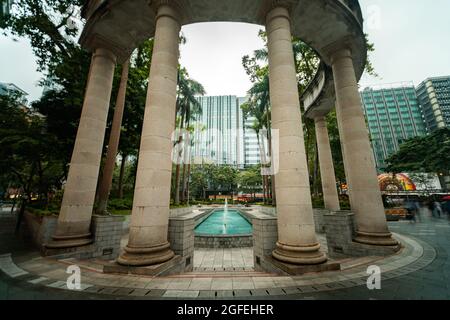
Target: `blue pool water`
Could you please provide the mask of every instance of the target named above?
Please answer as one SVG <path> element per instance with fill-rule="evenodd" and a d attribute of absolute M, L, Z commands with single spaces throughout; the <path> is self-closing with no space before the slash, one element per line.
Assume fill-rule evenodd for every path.
<path fill-rule="evenodd" d="M 195 235 L 235 235 L 252 234 L 252 225 L 242 216 L 235 210 L 226 210 L 221 209 L 215 211 L 205 220 L 199 225 L 195 229 Z"/>

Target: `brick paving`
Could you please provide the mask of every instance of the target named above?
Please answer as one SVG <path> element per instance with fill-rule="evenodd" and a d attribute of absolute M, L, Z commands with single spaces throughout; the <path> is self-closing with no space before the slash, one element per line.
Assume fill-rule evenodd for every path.
<path fill-rule="evenodd" d="M 450 269 L 448 256 L 450 248 L 450 224 L 448 220 L 428 219 L 421 223 L 400 222 L 390 223 L 391 230 L 396 233 L 410 236 L 411 238 L 399 236 L 406 245 L 400 255 L 383 259 L 372 257 L 343 261 L 343 271 L 318 274 L 310 274 L 297 277 L 283 277 L 253 272 L 252 248 L 225 249 L 202 249 L 197 251 L 194 260 L 195 271 L 189 274 L 161 278 L 106 275 L 99 272 L 98 264 L 91 262 L 82 273 L 82 292 L 65 290 L 65 267 L 75 261 L 68 259 L 64 261 L 55 261 L 39 257 L 36 253 L 25 255 L 9 255 L 8 251 L 11 247 L 4 243 L 0 246 L 0 252 L 7 254 L 0 255 L 0 299 L 24 298 L 29 299 L 94 299 L 244 299 L 248 298 L 279 299 L 450 299 Z M 366 268 L 369 263 L 379 264 L 382 270 L 382 290 L 368 290 L 366 286 Z M 27 252 L 25 246 L 17 252 Z"/>

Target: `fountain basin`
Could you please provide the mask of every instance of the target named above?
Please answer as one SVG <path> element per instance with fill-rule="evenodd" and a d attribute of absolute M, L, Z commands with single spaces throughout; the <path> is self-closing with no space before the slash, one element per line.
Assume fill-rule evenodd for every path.
<path fill-rule="evenodd" d="M 195 229 L 195 247 L 202 248 L 228 248 L 249 247 L 253 246 L 252 229 L 252 225 L 248 218 L 247 218 L 237 210 L 229 210 L 226 208 L 213 211 L 210 216 L 200 223 Z"/>

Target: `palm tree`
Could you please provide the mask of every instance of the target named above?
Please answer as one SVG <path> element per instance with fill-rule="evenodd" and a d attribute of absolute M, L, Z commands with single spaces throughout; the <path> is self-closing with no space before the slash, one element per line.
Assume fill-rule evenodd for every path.
<path fill-rule="evenodd" d="M 192 79 L 190 79 L 186 69 L 180 67 L 178 81 L 178 90 L 176 108 L 176 114 L 180 117 L 179 128 L 181 133 L 185 128 L 189 128 L 192 120 L 195 120 L 196 116 L 201 114 L 202 112 L 201 106 L 199 102 L 196 98 L 196 96 L 205 94 L 205 89 L 200 83 Z M 175 180 L 175 187 L 174 202 L 177 206 L 180 202 L 180 195 L 182 193 L 184 198 L 186 182 L 186 163 L 183 164 L 183 184 L 182 182 L 183 189 L 181 193 L 180 192 L 180 162 L 182 162 L 182 150 L 180 150 L 177 157 Z M 178 138 L 175 144 L 181 145 L 183 138 L 182 134 L 179 134 Z"/>

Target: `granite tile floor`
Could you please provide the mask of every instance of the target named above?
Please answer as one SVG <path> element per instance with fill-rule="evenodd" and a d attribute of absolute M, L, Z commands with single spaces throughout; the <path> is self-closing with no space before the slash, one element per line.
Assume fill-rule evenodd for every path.
<path fill-rule="evenodd" d="M 59 270 L 72 261 L 47 261 L 34 254 L 10 256 L 11 247 L 4 243 L 0 244 L 1 261 L 3 273 L 0 271 L 0 299 L 112 299 L 193 299 L 252 299 L 256 297 L 266 299 L 450 299 L 449 257 L 450 249 L 450 224 L 449 220 L 428 218 L 421 223 L 400 222 L 390 223 L 391 230 L 397 233 L 413 236 L 401 257 L 391 257 L 379 261 L 383 271 L 382 278 L 382 290 L 368 290 L 366 285 L 367 274 L 364 266 L 354 267 L 354 261 L 349 261 L 345 270 L 335 273 L 312 274 L 299 277 L 285 277 L 270 275 L 254 275 L 252 269 L 252 248 L 228 249 L 199 249 L 194 262 L 196 271 L 187 277 L 176 276 L 160 278 L 124 276 L 112 278 L 99 272 L 93 265 L 85 275 L 82 292 L 64 290 L 64 274 Z M 221 269 L 225 266 L 243 270 L 240 275 L 220 275 Z M 28 252 L 25 246 L 21 251 Z"/>

